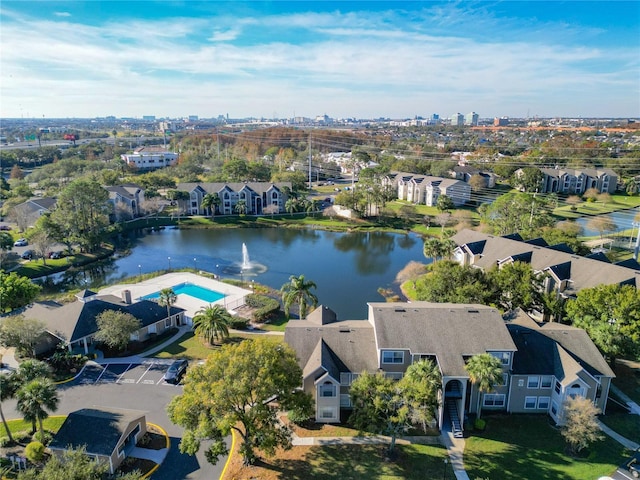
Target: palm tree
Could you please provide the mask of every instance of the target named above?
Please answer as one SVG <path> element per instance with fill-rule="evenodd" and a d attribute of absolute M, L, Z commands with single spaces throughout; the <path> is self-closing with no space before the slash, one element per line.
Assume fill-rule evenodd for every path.
<path fill-rule="evenodd" d="M 8 437 L 10 442 L 13 442 L 14 440 L 12 436 L 11 431 L 8 425 L 2 409 L 1 403 L 6 400 L 10 399 L 14 397 L 17 389 L 18 384 L 14 373 L 7 375 L 0 375 L 0 417 L 3 423 Z"/>
<path fill-rule="evenodd" d="M 442 387 L 442 376 L 438 365 L 433 360 L 422 360 L 412 364 L 408 367 L 405 375 L 401 381 L 405 394 L 412 405 L 412 415 L 413 420 L 422 423 L 423 429 L 426 431 L 427 421 L 435 417 L 439 402 L 438 398 L 438 394 Z"/>
<path fill-rule="evenodd" d="M 217 193 L 212 194 L 207 194 L 203 197 L 202 204 L 201 204 L 203 208 L 208 209 L 212 218 L 215 216 L 216 208 L 222 203 Z"/>
<path fill-rule="evenodd" d="M 247 204 L 245 200 L 239 200 L 236 204 L 234 208 L 235 212 L 241 215 L 246 214 L 247 210 Z"/>
<path fill-rule="evenodd" d="M 171 306 L 175 303 L 177 299 L 177 295 L 175 293 L 172 288 L 165 288 L 160 291 L 158 302 L 160 306 L 166 306 L 167 312 L 167 318 L 171 318 Z"/>
<path fill-rule="evenodd" d="M 543 313 L 543 317 L 544 321 L 559 321 L 562 319 L 565 309 L 565 299 L 555 291 L 540 294 L 540 302 Z"/>
<path fill-rule="evenodd" d="M 51 378 L 52 371 L 50 366 L 45 362 L 34 359 L 29 359 L 21 362 L 16 372 L 17 378 L 21 384 L 27 383 L 37 378 Z"/>
<path fill-rule="evenodd" d="M 296 212 L 298 208 L 298 203 L 297 199 L 291 198 L 289 198 L 285 203 L 285 210 L 290 214 L 292 214 Z"/>
<path fill-rule="evenodd" d="M 229 335 L 229 328 L 232 318 L 228 311 L 220 305 L 215 305 L 209 304 L 208 306 L 201 308 L 193 318 L 194 331 L 198 336 L 202 338 L 208 343 L 213 345 L 215 340 L 227 338 Z"/>
<path fill-rule="evenodd" d="M 423 253 L 425 257 L 434 259 L 434 261 L 445 258 L 450 258 L 453 252 L 457 246 L 455 242 L 450 239 L 430 238 L 424 241 Z"/>
<path fill-rule="evenodd" d="M 298 303 L 299 307 L 299 318 L 301 319 L 306 318 L 307 307 L 311 305 L 315 308 L 318 302 L 318 298 L 309 291 L 313 288 L 317 288 L 316 284 L 312 281 L 306 281 L 304 275 L 297 276 L 291 275 L 288 282 L 281 287 L 282 297 L 287 318 L 289 317 L 290 309 L 294 303 Z"/>
<path fill-rule="evenodd" d="M 501 361 L 496 357 L 488 353 L 473 355 L 465 364 L 465 369 L 469 375 L 472 384 L 476 385 L 479 392 L 478 399 L 478 420 L 481 415 L 481 400 L 484 394 L 492 390 L 494 386 L 502 383 L 503 370 Z"/>
<path fill-rule="evenodd" d="M 44 438 L 43 420 L 49 416 L 48 411 L 55 412 L 58 407 L 59 400 L 55 386 L 49 379 L 40 377 L 30 381 L 20 388 L 16 393 L 17 401 L 17 409 L 23 416 L 25 420 L 33 423 L 37 420 L 39 425 L 40 439 Z"/>

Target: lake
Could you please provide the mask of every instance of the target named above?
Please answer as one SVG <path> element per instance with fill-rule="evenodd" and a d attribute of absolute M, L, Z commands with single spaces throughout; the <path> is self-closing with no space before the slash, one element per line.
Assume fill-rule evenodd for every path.
<path fill-rule="evenodd" d="M 640 213 L 640 207 L 632 209 L 619 211 L 608 214 L 599 215 L 598 217 L 602 217 L 611 218 L 617 226 L 616 232 L 625 230 L 632 229 L 632 223 L 634 222 L 634 218 Z M 585 236 L 599 236 L 600 232 L 586 228 L 589 221 L 596 217 L 585 216 L 575 220 L 583 229 Z"/>
<path fill-rule="evenodd" d="M 48 281 L 57 285 L 62 283 L 78 286 L 96 287 L 108 283 L 113 284 L 125 278 L 160 270 L 184 268 L 194 268 L 219 275 L 224 279 L 229 277 L 253 281 L 278 289 L 293 275 L 303 275 L 318 285 L 314 291 L 320 303 L 336 311 L 339 319 L 367 319 L 367 302 L 385 301 L 378 291 L 381 287 L 400 291 L 394 277 L 411 260 L 430 263 L 423 255 L 423 242 L 420 236 L 413 234 L 394 234 L 382 232 L 355 233 L 339 233 L 308 229 L 264 228 L 241 228 L 236 229 L 167 229 L 152 233 L 132 235 L 131 254 L 90 266 L 84 271 L 65 272 L 52 276 Z M 243 242 L 246 246 L 252 266 L 250 271 L 241 271 Z"/>

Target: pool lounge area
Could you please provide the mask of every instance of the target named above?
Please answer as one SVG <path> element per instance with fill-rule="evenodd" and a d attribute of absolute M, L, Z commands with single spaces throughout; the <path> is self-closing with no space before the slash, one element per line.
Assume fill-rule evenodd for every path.
<path fill-rule="evenodd" d="M 99 295 L 110 294 L 122 298 L 122 292 L 128 290 L 135 301 L 158 298 L 160 290 L 171 287 L 177 295 L 175 306 L 185 309 L 185 318 L 189 324 L 194 316 L 201 308 L 211 304 L 224 306 L 233 315 L 234 310 L 244 305 L 246 295 L 252 293 L 251 291 L 192 273 L 184 272 L 166 274 L 134 284 L 120 284 L 107 287 L 99 291 Z"/>

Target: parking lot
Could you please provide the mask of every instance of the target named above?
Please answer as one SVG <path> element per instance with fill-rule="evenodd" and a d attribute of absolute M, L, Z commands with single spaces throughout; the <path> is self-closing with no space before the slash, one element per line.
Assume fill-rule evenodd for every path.
<path fill-rule="evenodd" d="M 136 384 L 157 385 L 175 387 L 175 385 L 164 381 L 163 377 L 173 360 L 155 359 L 149 359 L 139 363 L 131 363 L 127 364 L 117 363 L 100 365 L 95 363 L 90 363 L 85 366 L 78 377 L 73 381 L 78 384 L 107 384 L 111 383 L 126 384 Z"/>

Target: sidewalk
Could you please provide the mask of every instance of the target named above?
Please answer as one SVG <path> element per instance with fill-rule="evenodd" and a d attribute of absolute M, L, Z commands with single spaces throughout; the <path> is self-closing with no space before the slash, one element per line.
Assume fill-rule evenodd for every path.
<path fill-rule="evenodd" d="M 640 448 L 640 444 L 630 440 L 614 431 L 599 420 L 597 422 L 601 430 L 606 434 L 627 448 L 634 451 Z"/>

